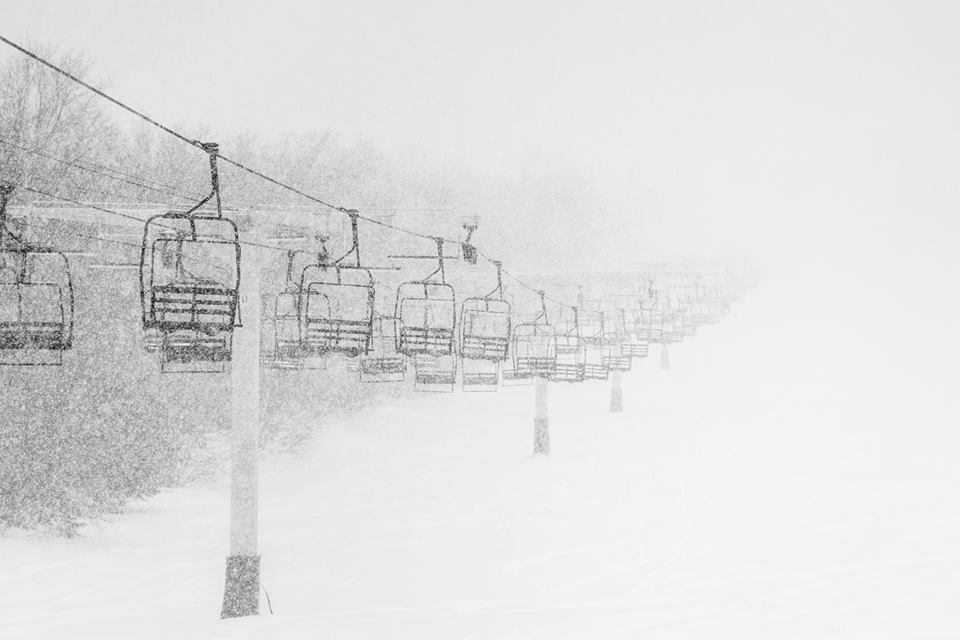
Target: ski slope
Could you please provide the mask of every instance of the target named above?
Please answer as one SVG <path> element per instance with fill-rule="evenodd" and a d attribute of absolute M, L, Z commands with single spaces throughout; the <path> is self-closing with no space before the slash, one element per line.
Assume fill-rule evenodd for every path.
<path fill-rule="evenodd" d="M 748 294 L 722 323 L 671 349 L 671 370 L 659 371 L 657 350 L 624 376 L 625 413 L 608 414 L 608 383 L 550 387 L 552 456 L 532 458 L 533 387 L 513 387 L 491 394 L 428 395 L 330 421 L 318 415 L 319 428 L 309 448 L 297 455 L 266 458 L 261 469 L 262 580 L 274 609 L 257 618 L 218 620 L 228 533 L 228 486 L 196 485 L 167 491 L 64 540 L 20 534 L 0 539 L 0 638 L 178 639 L 183 638 L 504 638 L 956 638 L 960 633 L 960 571 L 956 409 L 944 372 L 936 368 L 945 341 L 935 318 L 919 332 L 910 317 L 877 316 L 870 293 L 839 287 L 816 305 L 797 305 L 806 285 L 762 287 Z"/>

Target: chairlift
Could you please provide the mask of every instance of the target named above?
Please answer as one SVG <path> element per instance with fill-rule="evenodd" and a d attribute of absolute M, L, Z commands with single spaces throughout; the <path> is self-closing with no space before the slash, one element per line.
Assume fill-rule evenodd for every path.
<path fill-rule="evenodd" d="M 665 316 L 667 315 L 664 302 L 661 298 L 658 291 L 653 289 L 652 283 L 647 293 L 652 297 L 653 301 L 646 314 L 642 317 L 647 329 L 648 342 L 652 344 L 664 344 L 672 342 L 672 336 L 669 330 L 665 331 Z"/>
<path fill-rule="evenodd" d="M 15 188 L 11 185 L 0 185 L 0 366 L 29 366 L 62 365 L 64 352 L 72 347 L 74 319 L 74 297 L 72 277 L 69 261 L 63 252 L 26 242 L 22 237 L 7 226 L 6 210 L 9 198 Z"/>
<path fill-rule="evenodd" d="M 409 357 L 424 355 L 436 357 L 455 355 L 456 302 L 454 288 L 445 281 L 443 249 L 443 238 L 436 238 L 439 267 L 424 279 L 402 283 L 397 290 L 395 312 L 399 325 L 397 337 L 397 352 Z M 441 275 L 439 283 L 431 280 L 437 274 Z"/>
<path fill-rule="evenodd" d="M 684 319 L 678 303 L 674 305 L 674 301 L 668 298 L 668 311 L 664 316 L 664 328 L 663 332 L 665 341 L 668 337 L 672 343 L 681 343 L 685 337 L 684 326 Z"/>
<path fill-rule="evenodd" d="M 293 279 L 294 258 L 301 252 L 289 249 L 286 253 L 286 268 L 283 288 L 274 297 L 272 307 L 269 311 L 272 328 L 272 343 L 261 345 L 266 347 L 260 355 L 264 364 L 273 369 L 284 370 L 299 370 L 304 368 L 304 355 L 301 343 L 300 306 L 299 283 Z"/>
<path fill-rule="evenodd" d="M 623 354 L 635 358 L 642 358 L 647 357 L 649 349 L 648 334 L 648 328 L 645 322 L 642 304 L 638 307 L 638 313 L 634 318 L 632 326 L 628 328 L 626 340 L 623 345 Z"/>
<path fill-rule="evenodd" d="M 265 341 L 265 349 L 262 355 L 262 360 L 268 367 L 279 370 L 326 369 L 326 363 L 318 357 L 309 357 L 303 346 L 301 320 L 301 283 L 294 277 L 295 271 L 294 266 L 297 256 L 313 256 L 306 251 L 291 249 L 286 251 L 286 267 L 283 287 L 274 297 L 272 308 L 269 313 L 272 326 L 272 342 Z M 313 258 L 309 257 L 305 262 L 312 263 Z"/>
<path fill-rule="evenodd" d="M 482 297 L 466 298 L 462 304 L 460 330 L 460 354 L 462 358 L 497 361 L 505 361 L 508 355 L 511 331 L 511 305 L 503 299 L 502 284 L 502 264 L 496 260 L 498 285 L 492 292 Z"/>
<path fill-rule="evenodd" d="M 513 330 L 512 341 L 513 364 L 512 373 L 516 378 L 529 378 L 538 377 L 551 378 L 556 368 L 557 360 L 557 337 L 555 328 L 549 322 L 547 316 L 544 291 L 538 291 L 541 303 L 541 312 L 533 321 L 516 325 Z"/>
<path fill-rule="evenodd" d="M 360 381 L 366 383 L 389 382 L 400 382 L 404 380 L 407 364 L 403 356 L 396 351 L 397 320 L 393 317 L 379 316 L 375 318 L 370 352 L 360 358 Z"/>
<path fill-rule="evenodd" d="M 158 354 L 160 353 L 163 342 L 162 334 L 158 328 L 155 327 L 143 330 L 142 345 L 145 352 L 152 354 Z"/>
<path fill-rule="evenodd" d="M 604 357 L 607 346 L 607 340 L 605 330 L 605 313 L 599 310 L 596 314 L 596 321 L 588 323 L 583 337 L 584 343 L 584 379 L 589 380 L 608 380 L 610 368 Z"/>
<path fill-rule="evenodd" d="M 209 156 L 212 190 L 205 198 L 186 212 L 170 212 L 149 217 L 145 224 L 141 246 L 140 277 L 143 326 L 145 332 L 157 331 L 160 336 L 161 372 L 222 372 L 231 359 L 233 329 L 239 325 L 240 245 L 237 226 L 231 219 L 223 217 L 217 168 L 218 144 L 202 142 L 201 147 Z M 213 198 L 216 205 L 216 215 L 198 211 Z"/>
<path fill-rule="evenodd" d="M 603 362 L 609 370 L 625 372 L 631 370 L 632 362 L 632 356 L 624 348 L 627 338 L 626 313 L 624 309 L 620 309 L 620 324 L 615 330 L 612 335 L 608 337 L 604 350 Z"/>
<path fill-rule="evenodd" d="M 304 367 L 304 356 L 301 341 L 301 330 L 299 306 L 300 297 L 298 289 L 288 288 L 277 294 L 274 300 L 273 311 L 273 339 L 272 352 L 268 363 L 271 368 L 286 370 L 298 370 Z"/>
<path fill-rule="evenodd" d="M 370 351 L 372 335 L 374 300 L 374 283 L 369 270 L 357 267 L 337 265 L 312 265 L 305 268 L 301 279 L 300 306 L 302 321 L 302 344 L 307 354 L 322 355 L 341 353 L 349 357 L 357 357 Z"/>
<path fill-rule="evenodd" d="M 514 364 L 513 358 L 508 358 L 508 360 L 504 361 L 501 366 L 500 378 L 503 386 L 527 386 L 533 384 L 533 376 L 525 375 L 518 375 L 517 371 Z"/>
<path fill-rule="evenodd" d="M 700 283 L 701 275 L 699 274 L 694 277 L 692 288 L 693 293 L 689 301 L 690 305 L 690 318 L 692 323 L 697 327 L 702 326 L 705 322 L 705 306 L 703 300 L 703 295 L 704 287 Z"/>
<path fill-rule="evenodd" d="M 684 337 L 694 337 L 697 333 L 697 324 L 694 317 L 693 304 L 688 301 L 681 305 L 679 313 L 681 317 L 681 330 Z"/>
<path fill-rule="evenodd" d="M 417 353 L 412 357 L 414 368 L 414 391 L 450 392 L 454 391 L 457 371 L 457 359 L 454 354 L 446 355 L 437 355 L 429 353 Z"/>
<path fill-rule="evenodd" d="M 511 306 L 503 297 L 502 274 L 502 263 L 494 261 L 497 272 L 497 287 L 485 296 L 464 299 L 461 309 L 460 336 L 460 351 L 462 374 L 462 386 L 464 390 L 496 390 L 499 377 L 500 363 L 506 360 L 509 354 L 511 330 Z"/>
<path fill-rule="evenodd" d="M 375 301 L 375 286 L 370 270 L 362 267 L 360 260 L 358 225 L 358 212 L 349 211 L 353 235 L 353 244 L 346 254 L 331 262 L 327 259 L 324 252 L 318 257 L 317 262 L 303 269 L 299 283 L 302 346 L 307 354 L 324 356 L 339 353 L 351 358 L 363 355 L 370 351 L 373 332 Z M 351 265 L 341 264 L 351 254 L 355 254 L 355 263 Z"/>
<path fill-rule="evenodd" d="M 466 392 L 489 391 L 496 391 L 499 383 L 501 363 L 495 360 L 477 359 L 461 359 L 461 389 Z"/>
<path fill-rule="evenodd" d="M 556 349 L 557 357 L 553 380 L 560 382 L 582 382 L 585 376 L 584 355 L 584 345 L 579 322 L 579 307 L 572 307 L 573 320 L 567 330 L 558 332 Z"/>

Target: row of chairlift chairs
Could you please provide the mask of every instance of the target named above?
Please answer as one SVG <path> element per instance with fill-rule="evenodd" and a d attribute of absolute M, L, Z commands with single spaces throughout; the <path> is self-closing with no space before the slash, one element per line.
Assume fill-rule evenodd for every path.
<path fill-rule="evenodd" d="M 187 212 L 171 212 L 150 217 L 144 224 L 139 263 L 142 322 L 145 350 L 160 354 L 161 371 L 222 371 L 231 358 L 233 329 L 240 325 L 239 291 L 240 281 L 240 244 L 237 224 L 222 215 L 217 167 L 218 145 L 208 143 L 202 145 L 209 157 L 212 192 Z M 74 282 L 67 253 L 24 238 L 7 217 L 7 206 L 14 186 L 0 184 L 0 365 L 59 365 L 74 342 Z M 105 263 L 102 267 L 135 267 L 127 262 Z M 209 203 L 215 204 L 215 213 L 203 207 Z"/>
<path fill-rule="evenodd" d="M 652 304 L 612 314 L 571 308 L 556 326 L 549 322 L 544 293 L 539 291 L 541 311 L 532 321 L 514 324 L 511 304 L 504 298 L 501 265 L 497 262 L 497 286 L 488 295 L 465 298 L 458 308 L 454 287 L 446 282 L 442 238 L 436 238 L 438 267 L 426 277 L 398 285 L 392 316 L 376 313 L 376 284 L 370 269 L 361 265 L 356 212 L 350 211 L 354 243 L 346 255 L 334 260 L 322 251 L 296 274 L 293 269 L 295 252 L 289 252 L 286 285 L 275 299 L 273 351 L 266 360 L 277 369 L 299 369 L 338 354 L 356 363 L 362 382 L 401 382 L 411 362 L 416 388 L 420 390 L 454 390 L 459 375 L 463 390 L 495 390 L 501 380 L 505 385 L 529 383 L 538 375 L 561 383 L 607 378 L 611 370 L 629 371 L 633 359 L 646 357 L 649 344 L 679 341 L 723 311 L 722 298 L 675 301 L 654 296 Z M 222 371 L 231 359 L 233 331 L 241 324 L 239 299 L 241 246 L 237 225 L 222 214 L 217 166 L 218 145 L 206 142 L 211 178 L 211 193 L 188 211 L 151 216 L 144 225 L 139 264 L 144 347 L 160 356 L 161 371 Z M 60 364 L 73 339 L 73 283 L 66 255 L 53 249 L 26 242 L 7 225 L 6 204 L 12 188 L 0 187 L 0 364 Z"/>

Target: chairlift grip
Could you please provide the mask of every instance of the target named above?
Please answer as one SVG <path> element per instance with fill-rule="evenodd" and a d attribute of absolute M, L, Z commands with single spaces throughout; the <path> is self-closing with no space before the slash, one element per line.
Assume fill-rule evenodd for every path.
<path fill-rule="evenodd" d="M 198 210 L 213 198 L 216 198 L 217 217 L 222 219 L 222 210 L 219 183 L 218 169 L 216 160 L 218 156 L 218 151 L 219 147 L 218 143 L 208 142 L 198 144 L 201 149 L 208 153 L 210 165 L 211 181 L 211 192 L 193 207 L 183 214 L 186 217 L 192 217 L 194 213 Z"/>
<path fill-rule="evenodd" d="M 215 196 L 216 200 L 217 217 L 222 219 L 222 207 L 217 158 L 219 154 L 219 143 L 201 143 L 201 148 L 208 153 L 210 166 L 212 192 Z"/>
<path fill-rule="evenodd" d="M 349 210 L 345 212 L 350 218 L 351 222 L 353 246 L 353 251 L 355 252 L 356 260 L 356 265 L 359 269 L 361 262 L 359 244 L 359 237 L 358 226 L 359 212 L 356 210 Z"/>
<path fill-rule="evenodd" d="M 441 277 L 441 283 L 446 285 L 445 278 L 445 265 L 444 261 L 443 248 L 445 239 L 437 235 L 434 239 L 437 246 L 437 253 L 439 265 L 438 271 L 434 272 L 434 274 L 439 272 Z"/>

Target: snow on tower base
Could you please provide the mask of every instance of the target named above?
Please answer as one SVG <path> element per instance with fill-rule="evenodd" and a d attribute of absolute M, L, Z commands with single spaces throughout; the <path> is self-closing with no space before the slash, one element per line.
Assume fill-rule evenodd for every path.
<path fill-rule="evenodd" d="M 221 618 L 230 618 L 255 615 L 259 615 L 259 588 L 260 556 L 234 555 L 227 557 L 224 595 Z"/>

